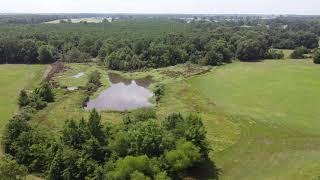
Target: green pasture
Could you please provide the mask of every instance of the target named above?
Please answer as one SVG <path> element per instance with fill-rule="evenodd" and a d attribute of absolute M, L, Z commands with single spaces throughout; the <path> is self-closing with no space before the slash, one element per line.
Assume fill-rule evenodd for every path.
<path fill-rule="evenodd" d="M 214 154 L 214 158 L 221 169 L 221 179 L 317 179 L 320 175 L 320 111 L 317 110 L 320 105 L 320 82 L 318 78 L 320 75 L 320 67 L 312 63 L 311 60 L 278 60 L 253 63 L 236 63 L 216 68 L 208 74 L 192 78 L 187 81 L 193 90 L 209 102 L 213 101 L 218 111 L 222 112 L 237 125 L 240 129 L 239 139 L 232 145 L 225 149 Z M 233 134 L 229 129 L 222 129 L 224 135 Z M 217 126 L 213 124 L 206 124 L 210 135 L 211 126 Z M 211 141 L 213 145 L 217 143 Z"/>

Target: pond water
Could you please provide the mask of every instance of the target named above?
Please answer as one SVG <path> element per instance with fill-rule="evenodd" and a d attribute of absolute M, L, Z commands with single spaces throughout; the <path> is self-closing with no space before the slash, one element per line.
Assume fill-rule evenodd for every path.
<path fill-rule="evenodd" d="M 78 78 L 79 78 L 84 75 L 84 72 L 81 72 L 77 74 L 71 77 Z"/>
<path fill-rule="evenodd" d="M 130 110 L 139 108 L 144 107 L 149 107 L 154 105 L 148 101 L 154 95 L 148 88 L 153 81 L 151 77 L 147 77 L 142 79 L 134 79 L 136 80 L 122 78 L 119 74 L 109 73 L 109 79 L 111 83 L 111 86 L 105 90 L 101 92 L 97 98 L 91 100 L 87 103 L 87 107 L 84 109 L 90 110 L 94 108 L 98 110 L 115 110 L 119 111 Z"/>
<path fill-rule="evenodd" d="M 71 87 L 67 87 L 68 92 L 69 91 L 73 91 L 78 90 L 78 87 L 73 86 Z"/>

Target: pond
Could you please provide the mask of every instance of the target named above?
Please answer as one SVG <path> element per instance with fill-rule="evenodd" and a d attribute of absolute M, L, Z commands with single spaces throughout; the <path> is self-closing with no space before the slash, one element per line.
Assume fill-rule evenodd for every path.
<path fill-rule="evenodd" d="M 81 72 L 77 74 L 72 76 L 73 77 L 78 79 L 79 78 L 83 76 L 84 74 L 84 72 Z"/>
<path fill-rule="evenodd" d="M 135 109 L 145 107 L 150 107 L 154 105 L 148 100 L 154 95 L 148 88 L 153 81 L 151 77 L 147 77 L 142 79 L 126 79 L 117 74 L 113 73 L 109 73 L 109 78 L 111 85 L 110 87 L 100 93 L 97 98 L 90 100 L 87 104 L 86 110 L 90 110 L 94 108 L 98 110 L 113 110 L 122 111 Z"/>

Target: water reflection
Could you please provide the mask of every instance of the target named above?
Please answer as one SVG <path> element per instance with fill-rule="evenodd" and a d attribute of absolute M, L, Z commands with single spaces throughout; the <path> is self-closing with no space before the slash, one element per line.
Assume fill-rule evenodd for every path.
<path fill-rule="evenodd" d="M 112 73 L 113 74 L 109 74 L 109 78 L 111 83 L 111 87 L 101 92 L 99 96 L 95 99 L 90 100 L 87 104 L 86 110 L 90 110 L 94 108 L 98 110 L 116 110 L 121 111 L 134 109 L 144 107 L 149 107 L 153 104 L 149 102 L 149 98 L 153 96 L 153 93 L 146 88 L 153 82 L 151 77 L 147 77 L 142 79 L 131 80 L 122 78 L 120 75 Z"/>
<path fill-rule="evenodd" d="M 130 85 L 131 84 L 133 80 L 132 79 L 128 79 L 124 78 L 120 75 L 115 73 L 110 73 L 108 74 L 109 78 L 109 79 L 112 84 L 123 83 L 126 85 Z M 147 77 L 139 79 L 134 80 L 137 85 L 140 86 L 144 87 L 146 88 L 150 86 L 154 81 L 153 81 L 151 76 L 147 76 Z"/>

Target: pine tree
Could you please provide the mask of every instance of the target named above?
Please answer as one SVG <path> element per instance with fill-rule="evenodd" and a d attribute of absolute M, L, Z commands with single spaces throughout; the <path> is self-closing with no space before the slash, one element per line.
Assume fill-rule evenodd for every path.
<path fill-rule="evenodd" d="M 49 102 L 54 102 L 54 94 L 52 90 L 51 85 L 47 82 L 46 82 L 42 84 L 40 88 L 36 89 L 36 94 L 38 94 L 44 101 Z"/>
<path fill-rule="evenodd" d="M 103 131 L 103 127 L 101 123 L 101 117 L 96 110 L 97 109 L 93 109 L 90 114 L 89 120 L 88 123 L 88 128 L 92 136 L 93 136 L 98 139 L 98 140 L 100 143 L 104 143 L 105 141 L 105 137 Z"/>
<path fill-rule="evenodd" d="M 20 93 L 18 101 L 19 106 L 22 107 L 27 106 L 30 102 L 30 100 L 25 90 L 21 90 Z"/>

